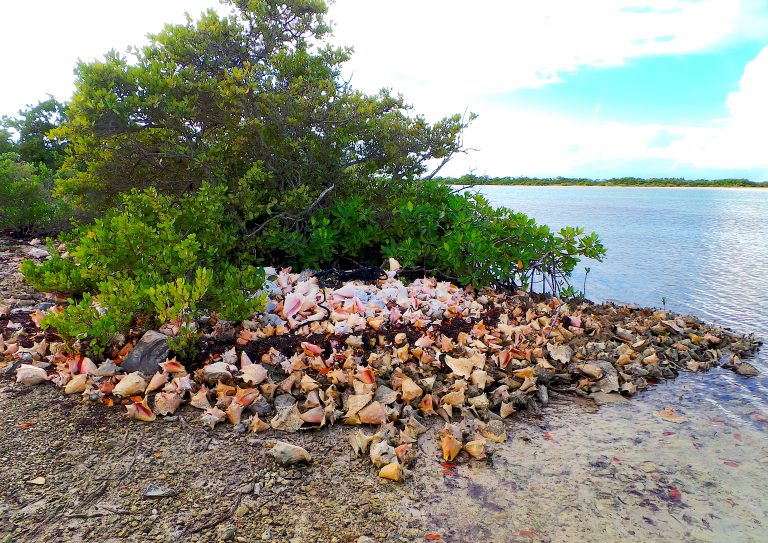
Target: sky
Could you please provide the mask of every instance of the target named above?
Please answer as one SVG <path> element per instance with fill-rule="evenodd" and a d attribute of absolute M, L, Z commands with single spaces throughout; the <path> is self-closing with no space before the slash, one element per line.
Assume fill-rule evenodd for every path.
<path fill-rule="evenodd" d="M 474 112 L 478 117 L 464 135 L 464 144 L 473 151 L 457 156 L 442 172 L 449 175 L 614 177 L 619 176 L 709 178 L 740 177 L 768 181 L 768 0 L 474 0 L 336 0 L 328 14 L 335 25 L 333 44 L 352 46 L 355 51 L 344 72 L 355 87 L 372 93 L 385 86 L 404 95 L 416 111 L 433 120 L 455 113 Z M 165 22 L 184 22 L 184 10 L 194 15 L 211 6 L 223 11 L 216 0 L 134 0 L 129 4 L 96 0 L 6 2 L 2 12 L 7 23 L 0 37 L 0 69 L 5 81 L 0 87 L 0 115 L 12 113 L 51 94 L 64 101 L 72 94 L 75 61 L 96 59 L 108 50 L 145 43 L 145 34 L 159 30 Z"/>

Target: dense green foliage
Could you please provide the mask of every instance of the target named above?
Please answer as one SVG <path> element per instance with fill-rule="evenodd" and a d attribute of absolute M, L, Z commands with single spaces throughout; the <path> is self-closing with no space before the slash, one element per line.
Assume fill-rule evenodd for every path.
<path fill-rule="evenodd" d="M 0 121 L 0 230 L 9 230 L 24 233 L 45 232 L 57 229 L 64 225 L 69 214 L 67 206 L 52 195 L 55 174 L 63 161 L 65 145 L 50 136 L 50 131 L 62 122 L 66 106 L 50 98 L 19 112 L 18 117 L 3 117 Z"/>
<path fill-rule="evenodd" d="M 548 290 L 556 292 L 564 286 L 580 257 L 601 259 L 606 251 L 595 234 L 585 235 L 582 229 L 567 228 L 554 232 L 523 214 L 504 208 L 495 209 L 479 194 L 455 194 L 447 185 L 432 180 L 393 184 L 384 181 L 377 189 L 338 202 L 313 215 L 309 228 L 287 233 L 275 229 L 265 230 L 258 242 L 271 255 L 280 255 L 283 260 L 301 268 L 352 267 L 363 265 L 378 265 L 384 257 L 395 257 L 405 267 L 445 277 L 462 284 L 529 287 L 546 276 Z"/>
<path fill-rule="evenodd" d="M 473 286 L 541 287 L 556 293 L 568 286 L 568 277 L 581 257 L 601 259 L 605 251 L 596 236 L 571 227 L 555 233 L 522 214 L 492 207 L 480 196 L 456 194 L 445 184 L 430 180 L 455 153 L 462 151 L 461 132 L 474 117 L 450 116 L 432 124 L 412 112 L 402 98 L 384 90 L 372 96 L 353 89 L 339 74 L 351 51 L 322 44 L 330 28 L 324 21 L 326 6 L 322 0 L 228 0 L 233 12 L 224 18 L 211 10 L 183 25 L 169 25 L 149 39 L 149 44 L 124 56 L 113 51 L 99 61 L 78 64 L 76 90 L 59 127 L 49 134 L 66 144 L 66 156 L 56 178 L 56 193 L 95 218 L 62 237 L 68 252 L 39 265 L 27 261 L 22 268 L 27 279 L 40 290 L 65 292 L 74 296 L 67 310 L 45 320 L 70 341 L 86 339 L 91 352 L 100 353 L 114 335 L 141 321 L 143 326 L 170 323 L 177 334 L 171 343 L 177 352 L 193 352 L 195 343 L 194 318 L 202 312 L 216 312 L 230 321 L 248 318 L 263 300 L 256 293 L 263 280 L 260 265 L 312 268 L 378 266 L 388 257 L 398 258 L 409 271 L 429 273 Z"/>
<path fill-rule="evenodd" d="M 638 187 L 648 186 L 665 187 L 743 187 L 768 188 L 768 182 L 756 182 L 745 179 L 688 180 L 683 178 L 637 178 L 633 177 L 613 178 L 601 180 L 582 178 L 567 178 L 563 177 L 549 178 L 511 177 L 498 177 L 478 176 L 470 174 L 455 178 L 439 178 L 445 183 L 457 185 L 518 185 L 541 186 L 615 186 Z"/>
<path fill-rule="evenodd" d="M 4 146 L 9 146 L 8 151 L 12 151 L 18 154 L 21 161 L 36 165 L 43 165 L 50 171 L 57 171 L 62 165 L 67 144 L 53 135 L 52 131 L 61 125 L 66 115 L 66 105 L 59 102 L 54 97 L 50 98 L 19 112 L 17 117 L 4 117 L 0 122 L 0 152 Z M 16 134 L 16 138 L 11 138 L 12 133 Z"/>
<path fill-rule="evenodd" d="M 11 230 L 26 233 L 46 230 L 61 223 L 64 213 L 62 205 L 51 196 L 52 172 L 42 163 L 38 166 L 22 161 L 16 152 L 0 154 L 0 230 Z"/>
<path fill-rule="evenodd" d="M 242 320 L 250 316 L 263 305 L 263 296 L 256 294 L 263 282 L 263 269 L 254 267 L 237 249 L 237 226 L 225 218 L 226 189 L 204 185 L 197 192 L 178 198 L 160 195 L 153 189 L 124 195 L 120 205 L 92 223 L 80 226 L 66 236 L 67 255 L 63 257 L 51 246 L 52 258 L 40 265 L 25 260 L 21 269 L 29 282 L 38 289 L 83 296 L 79 304 L 72 299 L 66 310 L 46 318 L 44 324 L 54 326 L 67 340 L 89 339 L 91 352 L 101 352 L 115 333 L 127 332 L 136 317 L 152 317 L 146 325 L 171 323 L 178 327 L 189 326 L 201 311 L 218 313 L 225 319 Z M 94 304 L 90 293 L 95 293 L 99 304 Z"/>

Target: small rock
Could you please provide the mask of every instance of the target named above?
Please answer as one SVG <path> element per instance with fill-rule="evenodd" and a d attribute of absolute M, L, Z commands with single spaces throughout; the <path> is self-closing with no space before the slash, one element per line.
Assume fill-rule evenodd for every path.
<path fill-rule="evenodd" d="M 235 538 L 236 532 L 234 528 L 230 526 L 222 525 L 217 526 L 217 535 L 221 541 L 230 541 Z"/>
<path fill-rule="evenodd" d="M 49 251 L 43 248 L 33 247 L 35 248 L 28 249 L 26 252 L 30 257 L 38 259 L 42 259 L 50 257 Z"/>
<path fill-rule="evenodd" d="M 657 471 L 657 469 L 656 465 L 651 462 L 643 462 L 640 466 L 640 470 L 646 473 L 652 473 L 656 471 Z"/>
<path fill-rule="evenodd" d="M 152 484 L 149 484 L 147 488 L 143 494 L 144 497 L 149 498 L 154 498 L 173 497 L 178 493 L 176 491 L 163 487 Z"/>
<path fill-rule="evenodd" d="M 311 461 L 311 457 L 307 451 L 304 448 L 287 443 L 277 441 L 268 453 L 275 458 L 278 463 L 284 466 L 289 466 L 301 462 L 307 462 Z"/>

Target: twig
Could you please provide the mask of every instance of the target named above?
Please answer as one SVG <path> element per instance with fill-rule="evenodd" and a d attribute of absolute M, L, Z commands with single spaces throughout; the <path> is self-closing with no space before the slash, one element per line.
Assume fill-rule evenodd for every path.
<path fill-rule="evenodd" d="M 230 510 L 223 514 L 213 518 L 213 519 L 201 525 L 190 530 L 190 533 L 198 533 L 206 529 L 210 528 L 219 524 L 225 520 L 233 516 L 240 504 L 242 497 L 239 493 L 234 503 Z"/>

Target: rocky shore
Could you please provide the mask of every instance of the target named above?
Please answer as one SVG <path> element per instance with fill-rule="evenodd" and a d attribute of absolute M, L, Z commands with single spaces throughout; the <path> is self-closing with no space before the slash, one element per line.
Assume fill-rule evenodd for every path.
<path fill-rule="evenodd" d="M 428 527 L 407 524 L 397 515 L 397 506 L 418 484 L 418 466 L 439 461 L 447 472 L 464 463 L 489 462 L 506 440 L 510 424 L 536 414 L 551 401 L 590 399 L 600 403 L 625 402 L 638 391 L 683 372 L 696 372 L 722 366 L 746 376 L 756 371 L 744 358 L 756 350 L 758 342 L 671 312 L 624 306 L 571 303 L 519 293 L 473 292 L 427 278 L 405 284 L 397 278 L 396 267 L 376 282 L 323 283 L 311 275 L 276 271 L 268 287 L 267 311 L 237 326 L 210 318 L 198 324 L 204 335 L 203 355 L 186 365 L 167 359 L 163 334 L 179 333 L 171 327 L 118 341 L 106 361 L 69 355 L 53 332 L 38 330 L 36 322 L 60 301 L 26 289 L 15 271 L 23 256 L 46 257 L 33 246 L 4 241 L 1 318 L 4 381 L 0 395 L 4 441 L 0 458 L 8 467 L 0 476 L 4 494 L 0 511 L 6 541 L 65 540 L 191 540 L 362 541 L 424 541 Z M 685 419 L 672 408 L 657 411 L 659 419 L 674 423 Z M 315 520 L 318 507 L 325 521 L 319 526 Z M 335 487 L 354 491 L 339 495 Z"/>

